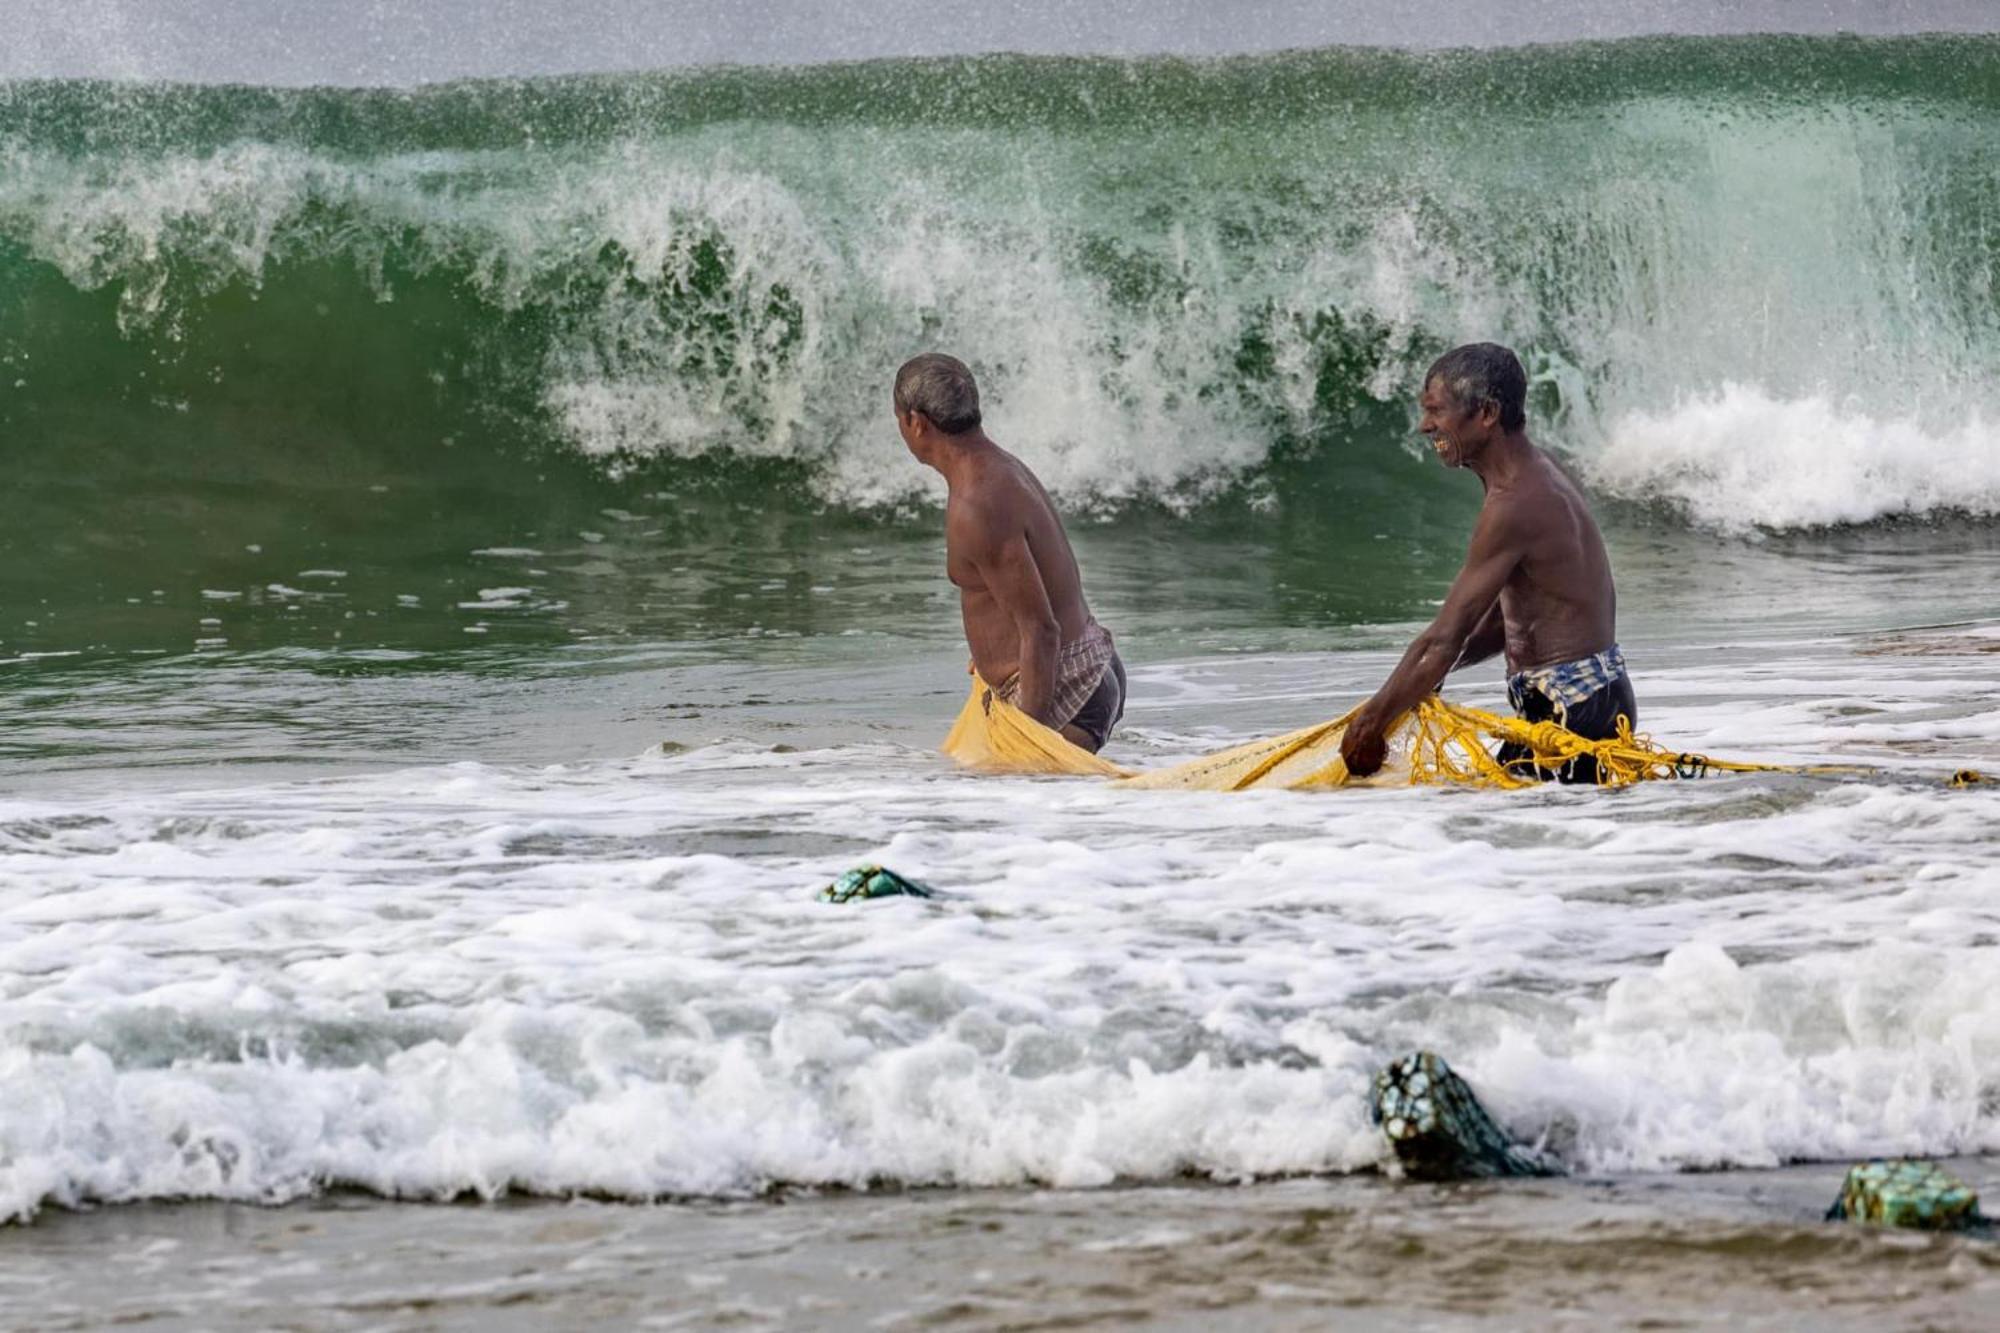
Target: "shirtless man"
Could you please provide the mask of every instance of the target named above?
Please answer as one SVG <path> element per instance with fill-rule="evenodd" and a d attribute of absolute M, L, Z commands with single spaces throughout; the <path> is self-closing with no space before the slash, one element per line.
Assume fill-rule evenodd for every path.
<path fill-rule="evenodd" d="M 899 432 L 913 456 L 942 474 L 947 482 L 946 567 L 949 579 L 961 589 L 963 626 L 975 671 L 999 695 L 1087 751 L 1098 752 L 1122 716 L 1127 678 L 1108 632 L 1093 619 L 1083 596 L 1078 566 L 1051 500 L 1032 472 L 983 433 L 976 383 L 967 367 L 952 357 L 931 352 L 902 365 L 894 384 L 893 405 Z"/>
<path fill-rule="evenodd" d="M 1637 723 L 1636 702 L 1615 633 L 1616 593 L 1603 541 L 1579 489 L 1525 434 L 1525 371 L 1511 350 L 1487 342 L 1454 348 L 1430 368 L 1422 391 L 1420 428 L 1447 467 L 1467 467 L 1480 478 L 1486 494 L 1465 561 L 1433 623 L 1414 640 L 1389 678 L 1349 724 L 1341 752 L 1351 775 L 1368 776 L 1384 763 L 1386 731 L 1456 668 L 1486 659 L 1505 649 L 1510 703 L 1528 721 L 1555 721 L 1592 740 L 1616 735 L 1618 718 Z M 1595 782 L 1595 762 L 1579 759 L 1558 773 L 1535 767 L 1524 750 L 1508 744 L 1496 757 L 1525 776 Z"/>

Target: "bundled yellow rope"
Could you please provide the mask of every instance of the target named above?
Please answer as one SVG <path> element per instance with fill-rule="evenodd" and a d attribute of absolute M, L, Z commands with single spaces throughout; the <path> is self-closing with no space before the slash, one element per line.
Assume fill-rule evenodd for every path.
<path fill-rule="evenodd" d="M 975 676 L 970 697 L 941 748 L 961 763 L 984 771 L 1102 776 L 1138 788 L 1219 791 L 1258 789 L 1309 790 L 1351 785 L 1453 785 L 1511 789 L 1539 785 L 1536 769 L 1560 770 L 1575 761 L 1593 761 L 1599 786 L 1621 786 L 1650 779 L 1699 777 L 1712 772 L 1865 772 L 1861 769 L 1746 764 L 1667 750 L 1622 722 L 1616 737 L 1592 741 L 1549 722 L 1533 723 L 1427 697 L 1391 729 L 1384 768 L 1367 779 L 1351 778 L 1340 755 L 1340 742 L 1353 711 L 1329 722 L 1217 752 L 1169 768 L 1147 772 L 1128 771 L 1080 748 L 1002 699 Z M 1504 766 L 1491 751 L 1493 742 L 1517 744 L 1529 756 Z"/>

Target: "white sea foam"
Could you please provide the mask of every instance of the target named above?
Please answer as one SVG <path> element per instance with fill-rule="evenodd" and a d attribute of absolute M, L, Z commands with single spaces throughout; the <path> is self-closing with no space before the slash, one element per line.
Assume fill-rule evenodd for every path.
<path fill-rule="evenodd" d="M 1774 758 L 1861 758 L 1909 771 L 1908 782 L 1743 778 L 1621 792 L 1176 795 L 958 775 L 932 754 L 883 743 L 791 753 L 739 742 L 633 760 L 536 767 L 463 763 L 312 782 L 0 801 L 0 1211 L 17 1216 L 49 1203 L 196 1195 L 272 1201 L 343 1183 L 403 1198 L 503 1192 L 730 1195 L 782 1184 L 1091 1185 L 1196 1172 L 1222 1179 L 1371 1167 L 1384 1152 L 1365 1115 L 1365 1086 L 1380 1061 L 1417 1045 L 1445 1052 L 1509 1126 L 1588 1170 L 1672 1169 L 1866 1154 L 2000 1152 L 2000 923 L 1999 792 L 1942 788 L 1955 748 L 2000 738 L 1991 655 L 1867 657 L 1811 645 L 1766 653 L 1756 675 L 1642 654 L 1648 728 L 1691 745 Z M 1140 671 L 1126 745 L 1157 758 L 1290 721 L 1383 668 L 1376 657 L 1262 659 Z M 811 895 L 842 866 L 872 858 L 932 881 L 950 896 L 831 907 Z"/>
<path fill-rule="evenodd" d="M 1914 419 L 1880 420 L 1859 409 L 1842 409 L 1824 396 L 1780 400 L 1750 385 L 1731 384 L 1716 392 L 1659 412 L 1633 411 L 1612 422 L 1606 446 L 1588 458 L 1587 468 L 1594 482 L 1616 494 L 1680 504 L 1697 521 L 1726 529 L 1785 528 L 1861 523 L 1889 516 L 1922 515 L 1951 510 L 1986 516 L 2000 514 L 2000 424 L 1990 423 L 1975 409 L 1950 428 L 1927 429 Z"/>

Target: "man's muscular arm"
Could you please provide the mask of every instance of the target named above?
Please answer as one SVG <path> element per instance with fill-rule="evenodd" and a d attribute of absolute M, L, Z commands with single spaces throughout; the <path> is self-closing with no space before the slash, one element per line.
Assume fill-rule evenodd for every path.
<path fill-rule="evenodd" d="M 1483 512 L 1464 563 L 1433 623 L 1416 637 L 1389 678 L 1349 724 L 1342 739 L 1342 754 L 1352 775 L 1364 777 L 1378 770 L 1384 760 L 1386 731 L 1423 697 L 1437 689 L 1449 672 L 1476 643 L 1489 615 L 1498 620 L 1497 598 L 1525 554 L 1527 531 L 1513 506 L 1499 506 Z"/>
<path fill-rule="evenodd" d="M 1017 528 L 1004 532 L 988 526 L 968 551 L 996 605 L 1012 620 L 1019 634 L 1019 690 L 1016 698 L 1017 706 L 1044 725 L 1054 725 L 1048 714 L 1055 692 L 1061 629 L 1024 532 Z"/>

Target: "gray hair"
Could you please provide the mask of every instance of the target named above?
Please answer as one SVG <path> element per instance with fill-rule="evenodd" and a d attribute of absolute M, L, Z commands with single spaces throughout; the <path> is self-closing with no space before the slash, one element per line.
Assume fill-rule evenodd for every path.
<path fill-rule="evenodd" d="M 977 388 L 970 370 L 960 360 L 941 353 L 926 353 L 908 360 L 898 371 L 894 386 L 893 401 L 898 413 L 914 411 L 924 414 L 940 431 L 955 435 L 978 427 L 982 421 Z"/>
<path fill-rule="evenodd" d="M 1499 426 L 1507 430 L 1519 430 L 1525 423 L 1526 374 L 1518 358 L 1509 348 L 1493 343 L 1477 343 L 1458 346 L 1440 357 L 1428 370 L 1423 384 L 1439 381 L 1461 410 L 1469 410 L 1489 401 L 1499 408 Z"/>

